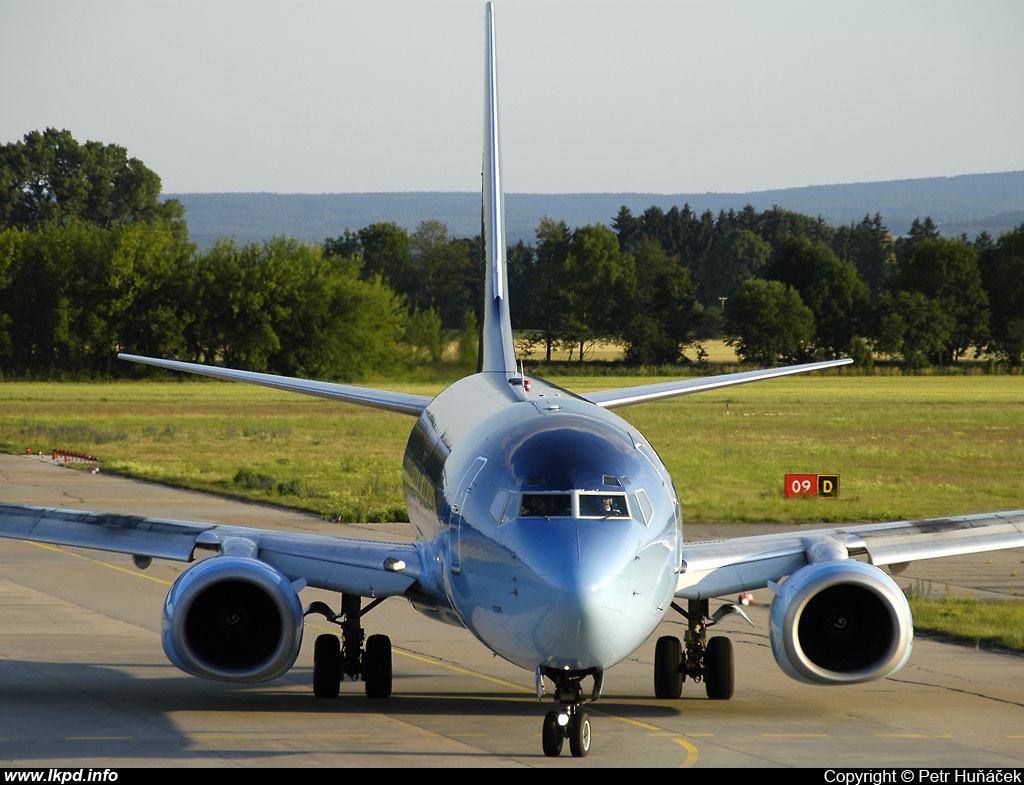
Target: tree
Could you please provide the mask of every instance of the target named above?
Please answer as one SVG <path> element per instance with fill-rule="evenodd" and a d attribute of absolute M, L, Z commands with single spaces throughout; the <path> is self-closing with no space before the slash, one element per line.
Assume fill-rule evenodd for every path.
<path fill-rule="evenodd" d="M 6 307 L 11 319 L 11 369 L 32 375 L 55 377 L 88 373 L 98 344 L 105 344 L 102 312 L 110 307 L 109 298 L 102 288 L 109 266 L 106 262 L 113 256 L 111 233 L 75 219 L 65 227 L 51 221 L 32 230 L 23 232 L 18 261 L 12 275 Z"/>
<path fill-rule="evenodd" d="M 883 223 L 880 213 L 876 213 L 873 217 L 865 216 L 859 224 L 839 228 L 831 247 L 841 261 L 852 263 L 860 276 L 868 286 L 872 304 L 876 305 L 889 280 L 896 270 L 895 241 Z"/>
<path fill-rule="evenodd" d="M 528 325 L 539 329 L 544 333 L 545 359 L 550 362 L 553 345 L 558 338 L 562 325 L 566 293 L 564 287 L 567 261 L 573 236 L 565 222 L 543 217 L 536 231 L 537 243 L 530 288 L 530 300 L 533 307 L 529 312 L 531 320 Z"/>
<path fill-rule="evenodd" d="M 0 230 L 0 371 L 13 369 L 11 359 L 14 349 L 14 336 L 12 332 L 13 322 L 12 313 L 17 294 L 11 286 L 21 264 L 26 231 L 17 229 Z"/>
<path fill-rule="evenodd" d="M 9 372 L 44 377 L 110 375 L 119 369 L 115 354 L 125 348 L 148 354 L 177 354 L 182 348 L 184 326 L 189 322 L 191 306 L 184 292 L 193 245 L 182 242 L 168 223 L 140 223 L 104 228 L 75 218 L 64 225 L 51 222 L 29 229 L 10 229 L 0 232 L 0 367 Z"/>
<path fill-rule="evenodd" d="M 794 235 L 786 236 L 779 241 L 771 260 L 765 271 L 765 277 L 784 283 L 803 295 L 819 275 L 819 271 L 827 260 L 834 257 L 828 247 L 811 239 L 806 235 Z"/>
<path fill-rule="evenodd" d="M 180 240 L 176 232 L 166 223 L 156 224 L 134 224 L 117 230 L 118 238 L 111 261 L 112 283 L 110 296 L 113 301 L 109 316 L 113 342 L 107 362 L 113 361 L 113 352 L 123 350 L 145 355 L 173 357 L 181 355 L 187 348 L 186 332 L 193 319 L 193 305 L 189 296 L 189 281 L 193 268 L 195 245 Z"/>
<path fill-rule="evenodd" d="M 711 244 L 714 230 L 714 218 L 708 210 L 698 219 L 687 202 L 682 208 L 673 206 L 667 213 L 657 206 L 651 206 L 636 220 L 626 208 L 621 209 L 613 225 L 620 237 L 620 246 L 625 253 L 633 253 L 642 237 L 649 237 L 657 241 L 664 251 L 693 273 L 698 269 Z"/>
<path fill-rule="evenodd" d="M 780 361 L 799 361 L 807 358 L 814 338 L 814 318 L 812 312 L 802 301 L 794 288 L 776 280 L 751 279 L 744 284 L 739 293 L 729 300 L 725 310 L 726 330 L 732 337 L 726 342 L 735 347 L 740 359 L 768 366 L 774 366 Z"/>
<path fill-rule="evenodd" d="M 311 307 L 319 319 L 306 332 L 297 336 L 299 348 L 311 359 L 304 365 L 304 373 L 314 378 L 345 380 L 356 380 L 369 374 L 392 367 L 397 358 L 397 343 L 404 330 L 407 313 L 404 300 L 378 278 L 371 281 L 362 281 L 353 269 L 348 267 L 338 269 L 333 267 L 322 283 L 312 278 L 305 299 L 308 313 Z M 301 312 L 297 315 L 301 326 L 303 316 Z"/>
<path fill-rule="evenodd" d="M 621 316 L 626 313 L 624 295 L 632 285 L 634 271 L 631 258 L 621 253 L 617 237 L 609 228 L 602 225 L 590 225 L 574 230 L 565 264 L 565 308 L 562 324 L 564 339 L 571 345 L 579 349 L 579 361 L 583 361 L 587 344 L 602 338 L 618 337 Z"/>
<path fill-rule="evenodd" d="M 476 308 L 478 304 L 472 300 L 471 278 L 476 277 L 477 267 L 471 261 L 468 245 L 449 237 L 446 225 L 436 220 L 428 220 L 420 223 L 413 237 L 413 260 L 418 284 L 415 291 L 407 295 L 412 306 L 420 310 L 434 310 L 440 315 L 443 328 L 451 330 L 458 329 L 467 310 Z"/>
<path fill-rule="evenodd" d="M 409 315 L 402 341 L 411 347 L 416 355 L 425 355 L 427 359 L 437 363 L 443 356 L 444 345 L 440 315 L 434 310 L 414 311 Z"/>
<path fill-rule="evenodd" d="M 515 244 L 509 247 L 507 257 L 507 268 L 510 312 L 513 329 L 518 330 L 530 328 L 534 329 L 542 320 L 535 302 L 537 284 L 535 280 L 536 272 L 536 255 L 534 247 L 519 239 Z"/>
<path fill-rule="evenodd" d="M 876 347 L 880 352 L 901 356 L 907 369 L 920 369 L 945 352 L 955 327 L 953 316 L 945 311 L 937 300 L 917 291 L 896 290 L 883 293 L 880 304 L 880 334 Z"/>
<path fill-rule="evenodd" d="M 757 233 L 772 245 L 773 249 L 779 249 L 786 238 L 793 236 L 804 236 L 815 242 L 831 243 L 836 229 L 826 224 L 822 217 L 813 218 L 807 215 L 785 210 L 777 205 L 761 214 Z"/>
<path fill-rule="evenodd" d="M 407 231 L 394 222 L 379 222 L 368 225 L 354 233 L 346 229 L 342 236 L 325 240 L 323 246 L 326 255 L 361 259 L 360 277 L 369 281 L 378 276 L 391 288 L 398 293 L 407 297 L 414 295 L 418 286 L 418 280 L 413 259 L 413 239 Z"/>
<path fill-rule="evenodd" d="M 630 208 L 626 205 L 622 205 L 612 223 L 612 227 L 619 239 L 620 249 L 625 253 L 634 253 L 644 235 L 643 230 L 643 222 L 634 216 Z"/>
<path fill-rule="evenodd" d="M 638 243 L 634 256 L 635 283 L 631 297 L 631 315 L 622 336 L 626 343 L 626 361 L 638 365 L 654 365 L 678 362 L 684 347 L 691 339 L 700 318 L 701 309 L 696 300 L 696 293 L 689 271 L 680 264 L 678 258 L 670 257 L 653 237 L 645 236 Z"/>
<path fill-rule="evenodd" d="M 80 145 L 68 131 L 49 128 L 43 132 L 35 131 L 26 134 L 23 141 L 0 146 L 0 227 L 36 227 L 49 222 L 65 225 L 76 218 L 105 228 L 139 222 L 169 221 L 175 225 L 179 240 L 187 233 L 183 220 L 184 208 L 177 200 L 159 201 L 161 179 L 136 158 L 128 158 L 126 148 L 90 141 Z"/>
<path fill-rule="evenodd" d="M 803 298 L 814 315 L 815 327 L 815 342 L 828 358 L 850 355 L 854 347 L 855 339 L 861 335 L 868 319 L 870 303 L 869 287 L 860 277 L 852 263 L 840 261 L 829 253 Z"/>
<path fill-rule="evenodd" d="M 476 314 L 470 310 L 465 313 L 458 337 L 458 363 L 467 368 L 475 368 L 478 364 L 480 344 L 480 330 Z"/>
<path fill-rule="evenodd" d="M 698 286 L 700 302 L 706 306 L 718 304 L 724 298 L 732 297 L 748 279 L 761 276 L 770 258 L 772 251 L 770 244 L 749 229 L 738 229 L 729 232 L 713 246 L 706 258 Z"/>
<path fill-rule="evenodd" d="M 811 310 L 814 317 L 816 345 L 829 357 L 847 355 L 851 349 L 853 339 L 867 322 L 870 298 L 868 288 L 851 263 L 841 262 L 824 242 L 812 240 L 805 236 L 790 236 L 783 239 L 769 267 L 768 276 L 793 287 Z"/>
<path fill-rule="evenodd" d="M 922 221 L 919 217 L 913 220 L 908 234 L 908 238 L 911 244 L 923 240 L 936 240 L 941 238 L 941 234 L 937 226 L 929 215 Z"/>
<path fill-rule="evenodd" d="M 926 217 L 923 221 L 919 218 L 914 219 L 906 236 L 897 238 L 894 244 L 894 248 L 897 258 L 903 258 L 914 244 L 924 240 L 937 240 L 942 238 L 938 227 L 930 217 Z"/>
<path fill-rule="evenodd" d="M 953 328 L 944 336 L 941 346 L 935 346 L 928 358 L 930 362 L 942 365 L 953 364 L 970 349 L 984 346 L 988 342 L 989 312 L 988 297 L 982 284 L 976 248 L 963 241 L 927 237 L 906 245 L 899 259 L 899 268 L 891 283 L 890 291 L 918 292 L 935 302 L 938 310 L 952 318 Z"/>
<path fill-rule="evenodd" d="M 189 332 L 193 355 L 197 360 L 222 362 L 229 366 L 288 375 L 343 380 L 357 379 L 371 370 L 385 368 L 396 359 L 397 345 L 405 329 L 405 308 L 400 298 L 377 277 L 370 281 L 360 280 L 358 268 L 341 257 L 324 258 L 321 248 L 279 236 L 261 245 L 253 243 L 240 247 L 226 239 L 199 257 L 195 266 L 193 298 L 197 305 L 196 321 Z"/>
<path fill-rule="evenodd" d="M 991 310 L 991 328 L 989 350 L 1002 357 L 1014 368 L 1020 368 L 1024 359 L 1024 224 L 1011 232 L 1003 234 L 993 246 L 984 246 L 979 261 L 979 267 Z"/>
<path fill-rule="evenodd" d="M 280 342 L 272 326 L 280 320 L 281 314 L 274 312 L 277 306 L 275 277 L 278 271 L 274 255 L 268 248 L 252 243 L 240 246 L 232 239 L 223 239 L 197 258 L 191 283 L 196 311 L 196 317 L 189 331 L 189 342 L 193 359 L 200 362 L 219 363 L 259 372 L 268 372 L 270 356 L 280 348 Z"/>

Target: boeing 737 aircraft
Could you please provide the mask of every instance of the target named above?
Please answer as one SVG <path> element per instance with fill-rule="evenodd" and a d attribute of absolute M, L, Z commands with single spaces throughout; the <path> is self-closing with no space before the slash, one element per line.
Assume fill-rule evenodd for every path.
<path fill-rule="evenodd" d="M 537 697 L 553 702 L 542 723 L 542 751 L 557 757 L 568 739 L 572 756 L 587 755 L 593 738 L 586 703 L 600 699 L 606 672 L 640 648 L 669 613 L 680 613 L 688 625 L 683 642 L 669 635 L 656 640 L 653 685 L 657 698 L 678 699 L 685 677 L 704 684 L 709 699 L 729 699 L 734 689 L 731 639 L 707 633 L 725 615 L 743 610 L 727 603 L 711 614 L 710 599 L 771 587 L 770 636 L 774 656 L 785 674 L 810 683 L 844 685 L 890 676 L 910 658 L 913 629 L 905 594 L 881 567 L 941 556 L 1024 546 L 1024 510 L 954 518 L 839 527 L 690 544 L 684 542 L 677 491 L 654 447 L 635 427 L 611 412 L 618 407 L 844 365 L 840 360 L 576 394 L 522 373 L 517 365 L 509 316 L 493 7 L 486 5 L 485 141 L 483 166 L 484 298 L 478 372 L 454 383 L 434 398 L 123 354 L 125 360 L 372 407 L 416 419 L 404 453 L 403 480 L 408 516 L 418 535 L 413 543 L 398 544 L 160 519 L 0 504 L 0 536 L 126 553 L 142 568 L 155 558 L 192 562 L 200 551 L 210 553 L 183 572 L 166 595 L 162 642 L 170 661 L 192 675 L 237 683 L 279 678 L 297 661 L 306 615 L 321 614 L 339 627 L 339 634 L 321 634 L 314 642 L 313 694 L 321 698 L 337 697 L 343 679 L 363 680 L 367 696 L 386 699 L 392 692 L 392 646 L 387 634 L 363 635 L 368 613 L 386 598 L 404 598 L 425 615 L 466 628 L 495 654 L 535 674 Z M 337 609 L 317 601 L 304 608 L 298 594 L 308 585 L 340 594 Z"/>

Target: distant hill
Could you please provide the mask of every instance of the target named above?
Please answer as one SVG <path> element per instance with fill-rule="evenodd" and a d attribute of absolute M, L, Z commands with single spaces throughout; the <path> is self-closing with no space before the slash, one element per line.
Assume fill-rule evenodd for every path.
<path fill-rule="evenodd" d="M 664 194 L 622 193 L 592 194 L 508 194 L 506 198 L 508 243 L 521 240 L 532 244 L 542 216 L 563 220 L 572 228 L 592 224 L 609 225 L 624 204 L 637 216 L 654 205 L 666 210 L 688 204 L 695 213 L 739 210 L 749 204 L 760 212 L 775 206 L 820 218 L 833 227 L 857 223 L 867 215 L 880 214 L 892 234 L 905 235 L 915 218 L 931 217 L 946 238 L 966 234 L 971 240 L 985 230 L 994 237 L 1024 224 L 1024 171 L 807 187 L 745 193 Z M 204 251 L 219 239 L 233 237 L 238 243 L 259 242 L 282 235 L 317 243 L 376 222 L 393 222 L 412 232 L 422 221 L 435 219 L 445 223 L 452 237 L 474 237 L 480 233 L 480 193 L 467 192 L 401 192 L 395 193 L 287 194 L 257 193 L 192 193 L 164 194 L 183 202 L 191 238 Z"/>

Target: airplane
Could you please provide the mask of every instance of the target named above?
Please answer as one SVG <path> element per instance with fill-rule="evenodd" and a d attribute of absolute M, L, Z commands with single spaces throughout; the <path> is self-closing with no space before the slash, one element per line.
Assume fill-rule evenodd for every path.
<path fill-rule="evenodd" d="M 567 738 L 573 758 L 589 754 L 593 736 L 587 706 L 601 697 L 606 672 L 644 645 L 671 611 L 686 619 L 685 639 L 664 635 L 656 640 L 652 679 L 656 698 L 678 699 L 686 678 L 703 685 L 709 700 L 729 700 L 734 690 L 733 648 L 728 636 L 708 634 L 724 618 L 744 611 L 729 602 L 710 612 L 710 600 L 770 587 L 770 641 L 776 661 L 786 675 L 807 683 L 843 685 L 889 677 L 909 660 L 914 629 L 906 597 L 890 575 L 912 560 L 1024 546 L 1024 510 L 935 519 L 845 526 L 686 543 L 677 488 L 651 442 L 613 409 L 848 364 L 841 359 L 576 394 L 523 372 L 515 354 L 507 288 L 504 196 L 500 166 L 494 4 L 486 3 L 485 132 L 482 184 L 485 290 L 478 369 L 432 397 L 119 353 L 122 360 L 371 407 L 415 419 L 403 458 L 403 494 L 416 537 L 409 543 L 390 543 L 156 518 L 0 504 L 0 536 L 129 554 L 140 569 L 159 558 L 193 563 L 174 581 L 163 608 L 162 646 L 171 663 L 194 676 L 234 683 L 274 680 L 290 669 L 299 655 L 306 616 L 322 615 L 340 630 L 315 637 L 312 693 L 319 698 L 336 698 L 345 679 L 362 680 L 368 698 L 386 699 L 393 688 L 391 639 L 385 634 L 364 635 L 363 618 L 387 598 L 403 598 L 428 617 L 464 627 L 495 654 L 534 674 L 537 698 L 554 702 L 542 721 L 543 754 L 558 757 Z M 298 594 L 308 586 L 340 594 L 337 610 L 320 600 L 303 607 Z"/>

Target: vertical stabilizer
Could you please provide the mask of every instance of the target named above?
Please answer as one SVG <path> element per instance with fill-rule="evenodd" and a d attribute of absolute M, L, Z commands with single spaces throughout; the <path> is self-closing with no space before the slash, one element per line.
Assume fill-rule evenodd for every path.
<path fill-rule="evenodd" d="M 485 129 L 483 169 L 482 210 L 485 259 L 485 274 L 479 364 L 479 371 L 515 374 L 516 365 L 509 311 L 507 286 L 504 194 L 500 171 L 496 62 L 493 2 L 486 5 L 486 50 Z"/>

